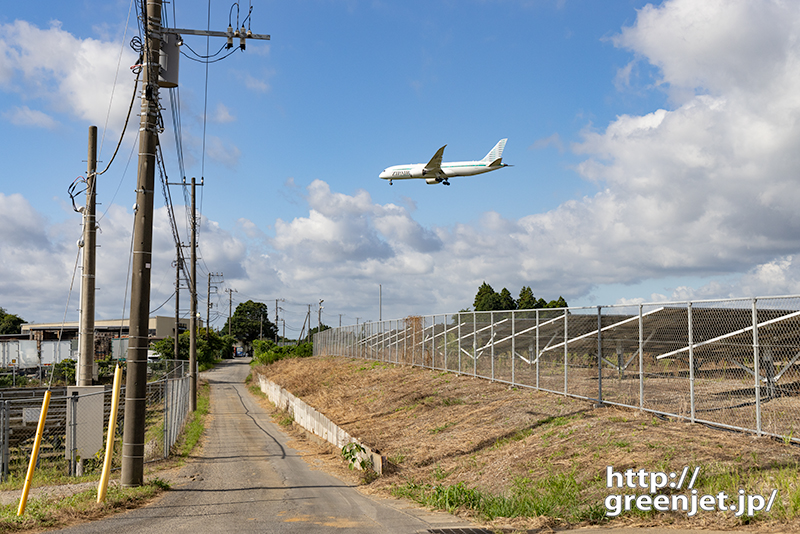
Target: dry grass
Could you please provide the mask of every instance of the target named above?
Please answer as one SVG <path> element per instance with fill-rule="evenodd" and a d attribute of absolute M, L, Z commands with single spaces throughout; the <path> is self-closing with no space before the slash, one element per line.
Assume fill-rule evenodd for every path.
<path fill-rule="evenodd" d="M 633 410 L 613 408 L 596 409 L 588 402 L 452 374 L 345 358 L 320 357 L 284 360 L 256 370 L 320 410 L 361 442 L 378 449 L 392 462 L 388 474 L 361 488 L 368 492 L 386 494 L 409 483 L 448 486 L 462 485 L 492 495 L 509 495 L 522 485 L 540 485 L 565 474 L 577 483 L 579 505 L 596 510 L 604 504 L 606 465 L 616 470 L 681 471 L 685 465 L 702 467 L 697 486 L 701 493 L 725 491 L 734 495 L 740 487 L 767 495 L 777 486 L 780 504 L 754 522 L 722 512 L 701 512 L 691 519 L 676 513 L 627 513 L 611 522 L 616 525 L 669 525 L 685 528 L 800 530 L 800 492 L 796 474 L 800 459 L 797 447 L 772 440 L 659 418 Z M 554 517 L 495 519 L 493 525 L 531 528 L 587 524 L 580 514 L 571 518 Z"/>

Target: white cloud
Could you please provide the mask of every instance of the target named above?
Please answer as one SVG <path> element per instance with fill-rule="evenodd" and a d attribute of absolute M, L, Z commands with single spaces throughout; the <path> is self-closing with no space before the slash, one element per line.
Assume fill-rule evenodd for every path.
<path fill-rule="evenodd" d="M 589 294 L 595 286 L 690 276 L 711 281 L 698 287 L 681 285 L 624 302 L 800 293 L 800 228 L 797 141 L 800 137 L 800 6 L 783 2 L 705 2 L 677 0 L 641 9 L 634 25 L 623 29 L 613 42 L 659 70 L 657 85 L 670 93 L 672 107 L 638 115 L 621 115 L 601 129 L 586 128 L 572 150 L 585 159 L 576 168 L 583 177 L 599 184 L 598 194 L 571 200 L 551 211 L 510 219 L 493 212 L 483 214 L 478 223 L 427 228 L 415 221 L 413 205 L 377 204 L 366 191 L 338 193 L 320 179 L 306 189 L 307 215 L 275 221 L 273 238 L 248 220 L 240 220 L 235 234 L 204 218 L 200 242 L 204 262 L 243 292 L 313 302 L 320 297 L 358 315 L 375 308 L 378 283 L 383 286 L 385 316 L 454 311 L 469 305 L 482 280 L 514 292 L 527 284 L 547 300 L 562 295 L 569 300 Z M 0 236 L 0 276 L 13 301 L 2 305 L 14 314 L 20 301 L 23 316 L 37 304 L 50 311 L 48 300 L 30 295 L 59 294 L 75 259 L 71 233 L 50 226 L 21 196 L 0 197 L 0 224 L 9 229 Z M 104 226 L 105 282 L 122 301 L 131 215 L 119 208 L 110 211 Z M 163 213 L 156 222 L 156 258 L 161 273 L 167 272 L 175 251 Z M 239 156 L 237 148 L 211 137 L 209 155 L 235 166 Z M 7 79 L 8 63 L 19 69 L 17 60 L 0 64 L 0 83 Z M 151 298 L 159 302 L 169 295 L 168 281 Z M 559 144 L 557 135 L 538 141 L 538 147 Z"/>
<path fill-rule="evenodd" d="M 3 114 L 6 119 L 14 125 L 26 127 L 32 127 L 48 129 L 55 129 L 59 123 L 49 115 L 38 110 L 33 110 L 26 106 L 17 106 Z"/>
<path fill-rule="evenodd" d="M 120 43 L 101 41 L 89 38 L 80 39 L 61 29 L 60 22 L 54 21 L 48 29 L 42 29 L 25 21 L 18 20 L 8 24 L 0 24 L 0 84 L 5 90 L 19 93 L 23 99 L 57 112 L 66 113 L 95 124 L 104 125 L 109 111 L 108 105 L 113 93 L 114 97 L 110 112 L 109 130 L 119 132 L 126 116 L 133 88 L 133 81 L 128 68 L 136 59 L 134 54 L 126 45 L 122 50 L 122 56 L 120 61 Z M 46 114 L 36 109 L 33 113 Z"/>
<path fill-rule="evenodd" d="M 212 120 L 217 123 L 228 123 L 235 122 L 236 118 L 231 114 L 229 108 L 223 104 L 219 103 L 214 113 Z"/>
<path fill-rule="evenodd" d="M 216 136 L 208 136 L 206 146 L 206 152 L 209 158 L 222 164 L 230 168 L 237 168 L 241 154 L 241 150 L 235 145 Z"/>

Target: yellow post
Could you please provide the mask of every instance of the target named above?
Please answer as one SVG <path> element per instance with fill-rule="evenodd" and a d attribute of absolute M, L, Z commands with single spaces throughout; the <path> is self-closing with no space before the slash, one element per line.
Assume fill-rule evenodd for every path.
<path fill-rule="evenodd" d="M 122 370 L 118 362 L 115 369 L 113 388 L 111 409 L 109 419 L 107 439 L 105 456 L 102 474 L 98 487 L 97 503 L 102 503 L 105 499 L 107 492 L 113 454 L 116 423 L 120 392 Z"/>
<path fill-rule="evenodd" d="M 47 390 L 44 395 L 42 407 L 39 420 L 34 444 L 29 466 L 27 473 L 22 495 L 17 514 L 20 517 L 24 512 L 30 487 L 35 469 L 44 428 L 48 409 L 51 395 L 50 390 Z"/>

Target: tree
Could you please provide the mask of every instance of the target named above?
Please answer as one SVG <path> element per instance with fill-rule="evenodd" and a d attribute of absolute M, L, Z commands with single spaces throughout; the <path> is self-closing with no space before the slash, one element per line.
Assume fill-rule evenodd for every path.
<path fill-rule="evenodd" d="M 503 288 L 500 292 L 498 302 L 499 306 L 498 310 L 514 310 L 517 308 L 517 304 L 511 295 L 507 288 Z"/>
<path fill-rule="evenodd" d="M 473 308 L 477 311 L 493 311 L 522 310 L 548 308 L 564 308 L 569 306 L 564 298 L 560 296 L 557 300 L 552 300 L 548 302 L 541 298 L 536 299 L 532 289 L 528 286 L 523 286 L 519 293 L 519 298 L 516 302 L 505 287 L 499 294 L 495 292 L 491 286 L 484 281 L 479 288 L 474 300 Z"/>
<path fill-rule="evenodd" d="M 473 308 L 477 311 L 487 311 L 492 309 L 492 301 L 497 299 L 497 295 L 491 286 L 484 281 L 480 287 L 474 299 Z"/>
<path fill-rule="evenodd" d="M 504 287 L 499 294 L 495 292 L 491 286 L 485 282 L 479 287 L 473 306 L 476 311 L 487 311 L 510 310 L 516 309 L 516 303 L 508 290 Z"/>
<path fill-rule="evenodd" d="M 268 309 L 266 304 L 250 300 L 239 304 L 230 320 L 230 331 L 232 336 L 238 341 L 246 345 L 250 345 L 252 341 L 260 337 L 270 339 L 274 339 L 277 332 L 277 327 L 269 321 Z M 229 326 L 227 321 L 221 330 L 227 334 Z"/>
<path fill-rule="evenodd" d="M 233 338 L 226 335 L 220 335 L 212 330 L 198 328 L 196 339 L 197 347 L 197 360 L 199 365 L 212 364 L 215 360 L 226 357 L 230 357 L 232 353 Z M 168 337 L 151 344 L 153 350 L 163 359 L 174 359 L 174 338 Z M 189 360 L 190 332 L 185 330 L 179 337 L 179 360 Z"/>
<path fill-rule="evenodd" d="M 568 305 L 564 298 L 561 296 L 556 300 L 552 300 L 544 307 L 549 308 L 564 308 L 568 307 Z"/>
<path fill-rule="evenodd" d="M 314 335 L 318 332 L 324 331 L 332 328 L 324 323 L 320 326 L 315 327 L 309 331 L 308 338 L 309 340 L 313 340 Z"/>
<path fill-rule="evenodd" d="M 532 290 L 529 286 L 523 286 L 520 291 L 519 298 L 517 301 L 517 309 L 533 309 L 537 308 L 537 303 L 536 299 Z"/>
<path fill-rule="evenodd" d="M 16 315 L 8 313 L 4 308 L 0 307 L 0 334 L 21 334 L 21 325 L 27 321 Z"/>

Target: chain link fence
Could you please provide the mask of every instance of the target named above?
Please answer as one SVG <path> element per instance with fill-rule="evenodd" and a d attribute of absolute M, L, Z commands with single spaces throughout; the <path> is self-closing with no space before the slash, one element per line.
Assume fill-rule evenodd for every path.
<path fill-rule="evenodd" d="M 551 309 L 481 312 L 421 316 L 335 328 L 314 334 L 314 354 L 362 358 L 471 375 L 519 387 L 526 387 L 675 417 L 799 442 L 800 422 L 800 296 Z"/>
<path fill-rule="evenodd" d="M 84 387 L 53 387 L 38 458 L 37 472 L 74 475 L 101 472 L 103 464 L 109 419 L 111 415 L 112 385 Z M 148 376 L 146 408 L 145 462 L 168 457 L 171 448 L 176 442 L 189 412 L 190 381 L 188 363 L 184 361 L 161 360 L 148 364 Z M 0 472 L 3 480 L 13 477 L 24 479 L 31 454 L 46 388 L 0 389 Z M 121 467 L 121 458 L 125 389 L 122 385 L 117 420 L 114 453 L 112 469 Z"/>

